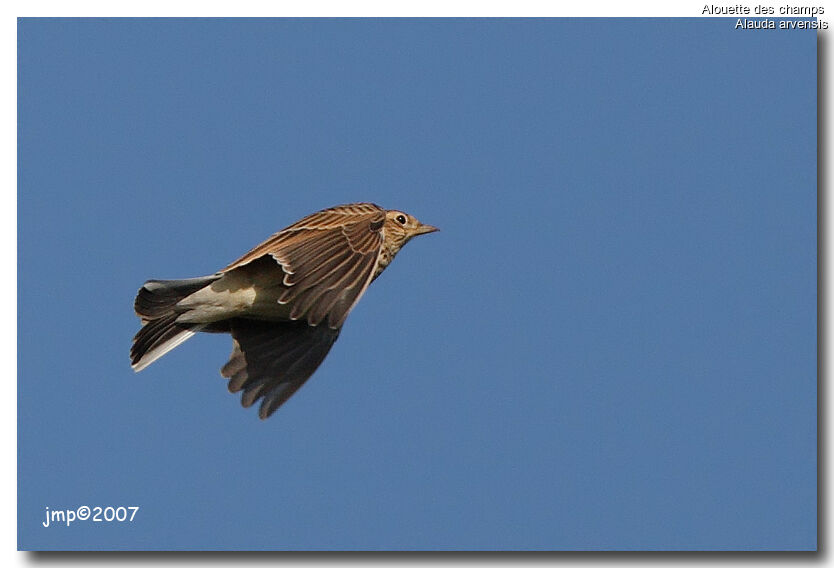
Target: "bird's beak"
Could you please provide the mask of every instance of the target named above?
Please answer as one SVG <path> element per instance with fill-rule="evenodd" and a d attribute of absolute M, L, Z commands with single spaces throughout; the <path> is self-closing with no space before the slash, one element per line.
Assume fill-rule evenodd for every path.
<path fill-rule="evenodd" d="M 439 229 L 433 226 L 421 223 L 414 229 L 413 234 L 415 236 L 435 232 L 439 230 Z"/>

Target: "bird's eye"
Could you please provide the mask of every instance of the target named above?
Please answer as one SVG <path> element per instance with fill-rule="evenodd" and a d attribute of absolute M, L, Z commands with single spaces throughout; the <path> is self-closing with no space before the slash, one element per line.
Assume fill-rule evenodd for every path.
<path fill-rule="evenodd" d="M 396 217 L 396 221 L 403 225 L 407 224 L 406 223 L 406 219 L 404 215 L 399 215 Z"/>

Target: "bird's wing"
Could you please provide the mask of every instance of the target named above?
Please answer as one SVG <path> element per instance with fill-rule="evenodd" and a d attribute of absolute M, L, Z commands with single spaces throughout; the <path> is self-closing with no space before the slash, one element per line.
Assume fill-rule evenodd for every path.
<path fill-rule="evenodd" d="M 385 210 L 373 204 L 360 203 L 330 208 L 311 215 L 277 233 L 223 270 L 227 272 L 269 254 L 284 271 L 283 283 L 286 288 L 278 302 L 282 304 L 290 304 L 290 320 L 305 318 L 310 325 L 316 326 L 326 319 L 330 329 L 338 329 L 370 283 L 374 274 L 383 240 L 382 228 L 385 220 Z"/>
<path fill-rule="evenodd" d="M 242 400 L 243 407 L 250 407 L 258 398 L 263 398 L 259 411 L 260 418 L 265 419 L 281 406 L 309 378 L 322 362 L 341 331 L 324 326 L 313 327 L 304 322 L 270 322 L 236 319 L 229 322 L 234 344 L 230 359 L 221 370 L 222 375 L 230 379 L 228 387 L 231 392 L 243 391 Z"/>

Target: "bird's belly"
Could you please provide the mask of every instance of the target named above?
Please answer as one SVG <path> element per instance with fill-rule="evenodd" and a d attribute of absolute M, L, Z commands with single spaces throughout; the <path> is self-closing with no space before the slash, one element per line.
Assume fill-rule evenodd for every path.
<path fill-rule="evenodd" d="M 278 300 L 286 290 L 282 285 L 269 288 L 260 288 L 255 292 L 251 303 L 241 315 L 250 318 L 256 319 L 285 321 L 289 319 L 291 307 L 286 304 L 280 304 Z"/>
<path fill-rule="evenodd" d="M 182 323 L 211 323 L 235 317 L 242 317 L 258 319 L 286 321 L 289 317 L 290 307 L 277 301 L 286 288 L 276 286 L 271 288 L 241 288 L 233 291 L 225 290 L 220 291 L 202 290 L 181 301 L 177 307 L 183 312 L 177 320 Z"/>
<path fill-rule="evenodd" d="M 212 323 L 236 317 L 270 320 L 285 321 L 289 319 L 290 307 L 277 301 L 286 290 L 282 282 L 284 274 L 279 265 L 270 259 L 268 263 L 257 261 L 226 274 L 221 279 L 181 300 L 177 305 L 177 309 L 182 312 L 177 321 L 184 323 Z"/>

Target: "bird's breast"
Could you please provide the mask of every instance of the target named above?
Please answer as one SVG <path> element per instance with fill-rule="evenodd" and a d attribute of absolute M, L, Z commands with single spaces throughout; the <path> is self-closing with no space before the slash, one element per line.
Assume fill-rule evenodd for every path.
<path fill-rule="evenodd" d="M 392 252 L 387 246 L 383 246 L 380 250 L 373 278 L 374 279 L 379 276 L 390 263 L 397 252 L 395 251 Z"/>

